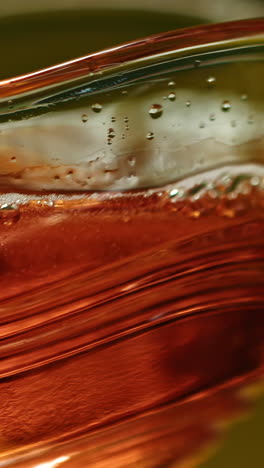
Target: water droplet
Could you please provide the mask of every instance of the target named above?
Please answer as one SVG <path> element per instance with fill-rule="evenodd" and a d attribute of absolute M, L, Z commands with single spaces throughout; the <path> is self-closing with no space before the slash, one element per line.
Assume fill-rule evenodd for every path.
<path fill-rule="evenodd" d="M 186 104 L 186 107 L 190 107 L 191 105 L 191 101 L 189 100 L 187 100 L 185 104 Z"/>
<path fill-rule="evenodd" d="M 127 90 L 123 90 L 122 93 L 123 95 L 127 95 L 128 93 L 128 91 Z"/>
<path fill-rule="evenodd" d="M 11 161 L 15 163 L 16 162 L 16 158 L 17 157 L 13 156 L 11 157 Z"/>
<path fill-rule="evenodd" d="M 108 138 L 112 139 L 113 138 L 117 135 L 116 134 L 113 128 L 109 128 L 108 131 Z"/>
<path fill-rule="evenodd" d="M 205 124 L 206 123 L 202 122 L 199 124 L 199 128 L 205 128 Z"/>
<path fill-rule="evenodd" d="M 214 113 L 212 113 L 209 115 L 209 119 L 210 121 L 214 121 L 215 119 L 216 118 Z"/>
<path fill-rule="evenodd" d="M 126 125 L 125 128 L 125 130 L 129 130 L 130 129 L 129 125 Z"/>
<path fill-rule="evenodd" d="M 176 98 L 176 94 L 172 92 L 172 94 L 171 92 L 168 96 L 168 98 L 170 101 L 174 101 Z"/>
<path fill-rule="evenodd" d="M 89 117 L 85 114 L 83 114 L 82 117 L 82 122 L 85 122 L 83 123 L 87 122 L 88 118 Z"/>
<path fill-rule="evenodd" d="M 103 107 L 101 104 L 97 103 L 96 103 L 91 106 L 91 107 L 94 112 L 98 113 L 102 111 Z"/>
<path fill-rule="evenodd" d="M 146 139 L 151 140 L 153 140 L 155 136 L 153 132 L 148 132 L 146 136 Z"/>
<path fill-rule="evenodd" d="M 175 85 L 175 81 L 171 80 L 170 82 L 169 80 L 168 86 L 170 87 L 174 87 Z"/>
<path fill-rule="evenodd" d="M 206 80 L 208 87 L 213 87 L 215 85 L 216 79 L 214 76 L 211 76 L 206 79 Z"/>
<path fill-rule="evenodd" d="M 242 93 L 241 98 L 242 101 L 246 101 L 248 99 L 248 95 L 247 94 L 243 94 Z"/>
<path fill-rule="evenodd" d="M 13 101 L 12 100 L 8 100 L 8 109 L 11 109 L 9 110 L 13 109 L 14 105 L 13 106 Z"/>
<path fill-rule="evenodd" d="M 226 112 L 230 110 L 231 109 L 231 105 L 229 101 L 228 100 L 224 100 L 226 101 L 223 101 L 221 108 L 224 112 Z"/>
<path fill-rule="evenodd" d="M 232 119 L 231 124 L 232 127 L 236 127 L 237 124 L 235 120 L 233 120 Z"/>
<path fill-rule="evenodd" d="M 248 120 L 248 124 L 253 124 L 254 122 L 254 120 L 252 116 L 249 116 Z"/>
<path fill-rule="evenodd" d="M 154 104 L 150 107 L 149 112 L 150 116 L 154 119 L 158 118 L 162 115 L 163 111 L 163 109 L 161 105 L 159 104 Z"/>
<path fill-rule="evenodd" d="M 128 123 L 129 121 L 128 117 L 125 117 L 124 120 L 125 123 Z"/>
<path fill-rule="evenodd" d="M 112 122 L 116 122 L 116 117 L 112 116 L 111 120 Z"/>

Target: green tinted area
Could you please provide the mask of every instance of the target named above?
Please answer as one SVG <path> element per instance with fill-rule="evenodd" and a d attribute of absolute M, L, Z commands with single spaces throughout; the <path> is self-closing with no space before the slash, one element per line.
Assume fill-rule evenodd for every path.
<path fill-rule="evenodd" d="M 213 456 L 199 466 L 199 468 L 260 468 L 264 466 L 263 432 L 264 420 L 264 396 L 261 396 L 256 403 L 252 412 L 247 415 L 240 421 L 236 423 L 223 435 L 223 439 Z"/>
<path fill-rule="evenodd" d="M 2 46 L 0 77 L 2 79 L 37 70 L 41 68 L 57 64 L 63 61 L 72 59 L 109 47 L 139 38 L 158 33 L 183 27 L 191 26 L 206 22 L 202 19 L 162 13 L 122 10 L 87 10 L 81 11 L 57 12 L 8 17 L 0 19 L 0 42 Z"/>

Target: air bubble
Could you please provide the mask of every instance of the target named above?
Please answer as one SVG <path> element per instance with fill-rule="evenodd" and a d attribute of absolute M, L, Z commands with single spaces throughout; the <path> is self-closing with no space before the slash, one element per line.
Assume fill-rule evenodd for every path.
<path fill-rule="evenodd" d="M 112 139 L 113 138 L 117 135 L 116 134 L 113 128 L 109 128 L 108 131 L 108 138 Z"/>
<path fill-rule="evenodd" d="M 85 122 L 83 123 L 87 122 L 88 118 L 89 117 L 85 114 L 83 114 L 82 117 L 82 122 Z"/>
<path fill-rule="evenodd" d="M 214 76 L 211 76 L 206 79 L 207 84 L 209 87 L 213 87 L 215 85 L 216 79 Z"/>
<path fill-rule="evenodd" d="M 226 112 L 230 110 L 231 109 L 231 105 L 229 101 L 227 100 L 223 101 L 223 102 L 221 107 L 222 111 Z"/>
<path fill-rule="evenodd" d="M 162 113 L 163 113 L 163 109 L 161 105 L 159 104 L 154 104 L 150 107 L 149 111 L 149 115 L 154 119 L 161 117 Z"/>
<path fill-rule="evenodd" d="M 148 132 L 146 136 L 146 139 L 151 140 L 153 140 L 155 136 L 153 132 Z"/>
<path fill-rule="evenodd" d="M 102 111 L 103 107 L 101 104 L 97 103 L 96 103 L 91 106 L 91 107 L 94 112 L 98 113 Z"/>
<path fill-rule="evenodd" d="M 178 195 L 179 195 L 180 192 L 179 189 L 175 188 L 173 189 L 169 192 L 169 196 L 172 198 Z"/>
<path fill-rule="evenodd" d="M 174 101 L 176 98 L 176 94 L 172 92 L 172 94 L 171 92 L 168 96 L 168 98 L 170 101 Z"/>
<path fill-rule="evenodd" d="M 128 164 L 132 167 L 134 167 L 136 163 L 136 158 L 132 156 L 130 157 L 129 157 L 127 161 L 128 161 Z"/>
<path fill-rule="evenodd" d="M 253 176 L 250 181 L 251 185 L 254 186 L 258 186 L 260 183 L 260 178 L 257 176 Z"/>
<path fill-rule="evenodd" d="M 175 81 L 171 80 L 170 82 L 169 80 L 168 86 L 170 87 L 174 87 L 175 85 Z"/>
<path fill-rule="evenodd" d="M 12 225 L 17 222 L 20 218 L 20 211 L 17 205 L 18 204 L 12 204 L 10 205 L 6 204 L 2 204 L 0 207 L 0 220 L 3 224 L 8 226 Z"/>
<path fill-rule="evenodd" d="M 187 100 L 185 104 L 187 106 L 185 107 L 190 107 L 191 105 L 191 101 L 189 100 Z"/>

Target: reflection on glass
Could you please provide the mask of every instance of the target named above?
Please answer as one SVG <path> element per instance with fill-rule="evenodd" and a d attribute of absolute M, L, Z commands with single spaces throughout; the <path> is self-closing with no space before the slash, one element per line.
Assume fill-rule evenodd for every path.
<path fill-rule="evenodd" d="M 1 290 L 0 437 L 2 466 L 43 467 L 59 460 L 63 467 L 172 467 L 198 466 L 220 447 L 230 424 L 254 409 L 254 398 L 249 402 L 249 388 L 261 391 L 264 355 L 263 277 L 264 191 L 263 148 L 263 20 L 253 20 L 222 25 L 203 26 L 157 36 L 99 53 L 36 73 L 0 83 L 1 112 L 0 117 L 0 220 Z M 228 451 L 224 462 L 226 467 L 233 455 Z"/>

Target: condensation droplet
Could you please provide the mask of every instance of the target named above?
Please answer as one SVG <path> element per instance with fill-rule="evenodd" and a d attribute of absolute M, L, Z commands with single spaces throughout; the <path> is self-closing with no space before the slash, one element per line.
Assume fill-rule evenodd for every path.
<path fill-rule="evenodd" d="M 123 90 L 122 93 L 123 95 L 127 95 L 128 93 L 128 91 L 127 90 Z"/>
<path fill-rule="evenodd" d="M 205 128 L 205 124 L 206 123 L 202 122 L 199 124 L 199 128 Z"/>
<path fill-rule="evenodd" d="M 151 140 L 153 140 L 155 136 L 153 132 L 148 132 L 146 136 L 146 139 Z"/>
<path fill-rule="evenodd" d="M 186 104 L 186 107 L 190 107 L 191 105 L 191 101 L 189 100 L 187 100 L 185 104 Z"/>
<path fill-rule="evenodd" d="M 246 101 L 248 99 L 248 95 L 247 94 L 243 94 L 242 93 L 241 98 L 242 101 Z"/>
<path fill-rule="evenodd" d="M 170 87 L 174 87 L 175 85 L 175 81 L 171 80 L 170 82 L 169 80 L 168 86 Z"/>
<path fill-rule="evenodd" d="M 8 109 L 13 109 L 14 105 L 13 107 L 13 101 L 12 100 L 8 100 Z"/>
<path fill-rule="evenodd" d="M 85 122 L 83 123 L 87 122 L 88 118 L 89 117 L 85 114 L 83 114 L 82 117 L 82 122 Z"/>
<path fill-rule="evenodd" d="M 113 128 L 109 128 L 108 131 L 108 138 L 112 139 L 113 138 L 117 135 L 116 134 Z"/>
<path fill-rule="evenodd" d="M 161 117 L 162 113 L 163 113 L 163 109 L 161 105 L 159 104 L 154 104 L 150 107 L 149 111 L 149 115 L 154 119 Z"/>
<path fill-rule="evenodd" d="M 249 116 L 248 120 L 248 124 L 253 124 L 254 122 L 254 120 L 252 116 Z"/>
<path fill-rule="evenodd" d="M 223 102 L 221 107 L 222 111 L 226 112 L 230 110 L 231 109 L 231 105 L 229 101 L 227 100 L 223 101 Z"/>
<path fill-rule="evenodd" d="M 15 163 L 16 161 L 16 157 L 14 156 L 12 156 L 10 160 Z"/>
<path fill-rule="evenodd" d="M 97 103 L 96 103 L 91 106 L 91 107 L 94 112 L 98 113 L 102 111 L 103 107 L 101 104 Z"/>
<path fill-rule="evenodd" d="M 206 80 L 208 87 L 213 87 L 215 85 L 216 79 L 214 76 L 211 76 L 206 79 Z"/>
<path fill-rule="evenodd" d="M 127 131 L 130 129 L 129 125 L 126 125 L 125 127 L 125 131 L 126 129 Z"/>
<path fill-rule="evenodd" d="M 209 115 L 209 119 L 210 121 L 214 121 L 215 119 L 216 118 L 214 113 L 212 113 Z"/>
<path fill-rule="evenodd" d="M 172 92 L 172 94 L 171 92 L 168 96 L 168 98 L 170 101 L 174 101 L 176 98 L 176 94 Z"/>
<path fill-rule="evenodd" d="M 231 124 L 232 127 L 236 127 L 237 124 L 235 120 L 233 120 L 232 119 Z"/>
<path fill-rule="evenodd" d="M 129 121 L 128 117 L 124 117 L 124 122 L 126 123 L 130 122 Z"/>
<path fill-rule="evenodd" d="M 196 68 L 200 66 L 201 64 L 201 60 L 196 59 L 194 62 L 194 65 Z"/>
<path fill-rule="evenodd" d="M 116 117 L 112 116 L 111 120 L 112 122 L 116 122 Z"/>

